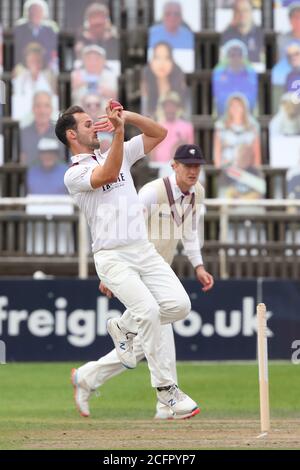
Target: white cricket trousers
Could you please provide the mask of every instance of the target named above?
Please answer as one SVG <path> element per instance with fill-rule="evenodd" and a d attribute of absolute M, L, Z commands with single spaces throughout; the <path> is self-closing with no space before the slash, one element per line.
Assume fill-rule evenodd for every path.
<path fill-rule="evenodd" d="M 85 382 L 91 390 L 95 390 L 113 377 L 125 371 L 129 371 L 121 363 L 115 349 L 114 349 L 97 361 L 91 361 L 85 364 L 78 369 L 80 380 Z M 174 383 L 178 384 L 176 365 L 176 355 L 173 330 L 172 325 L 168 324 L 169 325 L 161 325 L 161 339 L 163 346 L 163 357 L 165 361 L 168 360 L 170 365 L 173 384 Z M 139 339 L 139 334 L 134 339 L 134 352 L 138 362 L 145 358 L 144 352 Z"/>
<path fill-rule="evenodd" d="M 170 362 L 163 355 L 164 346 L 161 337 L 161 325 L 172 323 L 185 318 L 190 313 L 191 305 L 188 295 L 179 280 L 171 268 L 156 251 L 153 244 L 148 241 L 141 241 L 137 243 L 112 250 L 101 250 L 94 255 L 95 264 L 98 276 L 120 301 L 124 304 L 127 309 L 119 321 L 120 328 L 125 332 L 129 331 L 138 333 L 141 345 L 148 363 L 151 377 L 151 383 L 153 387 L 161 387 L 173 384 Z"/>

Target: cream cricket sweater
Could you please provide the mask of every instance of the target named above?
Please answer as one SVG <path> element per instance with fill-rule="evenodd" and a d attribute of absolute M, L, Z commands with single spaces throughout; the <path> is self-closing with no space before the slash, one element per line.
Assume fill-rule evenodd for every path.
<path fill-rule="evenodd" d="M 203 263 L 201 252 L 201 247 L 203 243 L 203 238 L 199 232 L 199 222 L 204 199 L 204 189 L 199 182 L 194 186 L 188 195 L 184 195 L 176 183 L 175 173 L 168 178 L 155 180 L 145 185 L 141 190 L 139 194 L 140 201 L 144 204 L 148 219 L 146 220 L 149 240 L 154 244 L 156 249 L 167 262 L 171 264 L 176 252 L 178 241 L 182 240 L 185 251 L 191 263 L 195 267 Z"/>

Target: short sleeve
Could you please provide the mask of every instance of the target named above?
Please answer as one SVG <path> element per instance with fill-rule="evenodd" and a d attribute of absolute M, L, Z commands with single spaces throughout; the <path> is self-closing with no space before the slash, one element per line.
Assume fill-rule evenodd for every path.
<path fill-rule="evenodd" d="M 65 174 L 64 182 L 70 194 L 74 194 L 82 192 L 92 191 L 93 189 L 91 182 L 91 177 L 94 167 L 82 165 L 76 165 L 68 170 Z"/>
<path fill-rule="evenodd" d="M 126 142 L 125 143 L 124 148 L 125 146 L 125 155 L 126 159 L 129 164 L 130 167 L 137 161 L 145 156 L 143 137 L 142 133 L 139 135 L 134 137 L 130 140 Z"/>

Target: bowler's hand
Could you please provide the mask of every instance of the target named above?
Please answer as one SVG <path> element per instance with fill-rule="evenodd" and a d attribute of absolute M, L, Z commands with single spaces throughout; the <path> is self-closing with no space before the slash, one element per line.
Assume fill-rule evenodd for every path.
<path fill-rule="evenodd" d="M 97 133 L 99 132 L 102 133 L 111 133 L 115 131 L 115 129 L 113 125 L 106 115 L 102 115 L 97 118 L 100 120 L 94 123 L 94 128 Z"/>
<path fill-rule="evenodd" d="M 100 120 L 93 124 L 96 132 L 110 132 L 108 133 L 114 132 L 118 129 L 124 128 L 125 119 L 122 112 L 124 108 L 121 106 L 111 109 L 110 105 L 113 100 L 112 99 L 108 101 L 106 108 L 106 114 L 98 117 Z"/>
<path fill-rule="evenodd" d="M 198 280 L 203 286 L 202 291 L 205 292 L 206 292 L 212 288 L 214 284 L 214 280 L 212 275 L 207 272 L 204 267 L 205 266 L 198 266 L 196 269 L 196 276 Z"/>
<path fill-rule="evenodd" d="M 99 287 L 99 291 L 104 295 L 106 295 L 110 300 L 113 296 L 113 293 L 106 287 L 102 281 L 100 281 Z"/>

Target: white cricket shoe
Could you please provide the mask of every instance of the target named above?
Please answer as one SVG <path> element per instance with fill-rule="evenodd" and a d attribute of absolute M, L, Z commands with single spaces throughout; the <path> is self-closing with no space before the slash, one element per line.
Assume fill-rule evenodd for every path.
<path fill-rule="evenodd" d="M 113 318 L 108 320 L 107 325 L 107 330 L 111 337 L 114 343 L 115 348 L 120 361 L 126 368 L 131 369 L 135 368 L 137 364 L 136 357 L 133 351 L 133 340 L 136 334 L 128 332 L 129 333 L 125 333 L 118 327 L 118 318 Z"/>
<path fill-rule="evenodd" d="M 169 407 L 173 414 L 173 419 L 186 419 L 194 416 L 200 412 L 200 410 L 196 402 L 179 389 L 175 384 L 169 387 L 164 387 L 159 390 L 157 388 L 157 396 L 159 401 L 163 404 Z"/>
<path fill-rule="evenodd" d="M 83 384 L 79 384 L 78 381 L 78 373 L 77 369 L 73 368 L 71 372 L 71 382 L 73 386 L 74 390 L 74 398 L 76 406 L 79 412 L 83 417 L 87 417 L 90 415 L 89 406 L 89 399 L 93 391 L 85 385 Z"/>
<path fill-rule="evenodd" d="M 155 413 L 154 419 L 166 420 L 170 420 L 174 419 L 174 416 L 172 411 L 169 406 L 167 406 L 158 401 L 156 407 L 156 415 Z"/>

